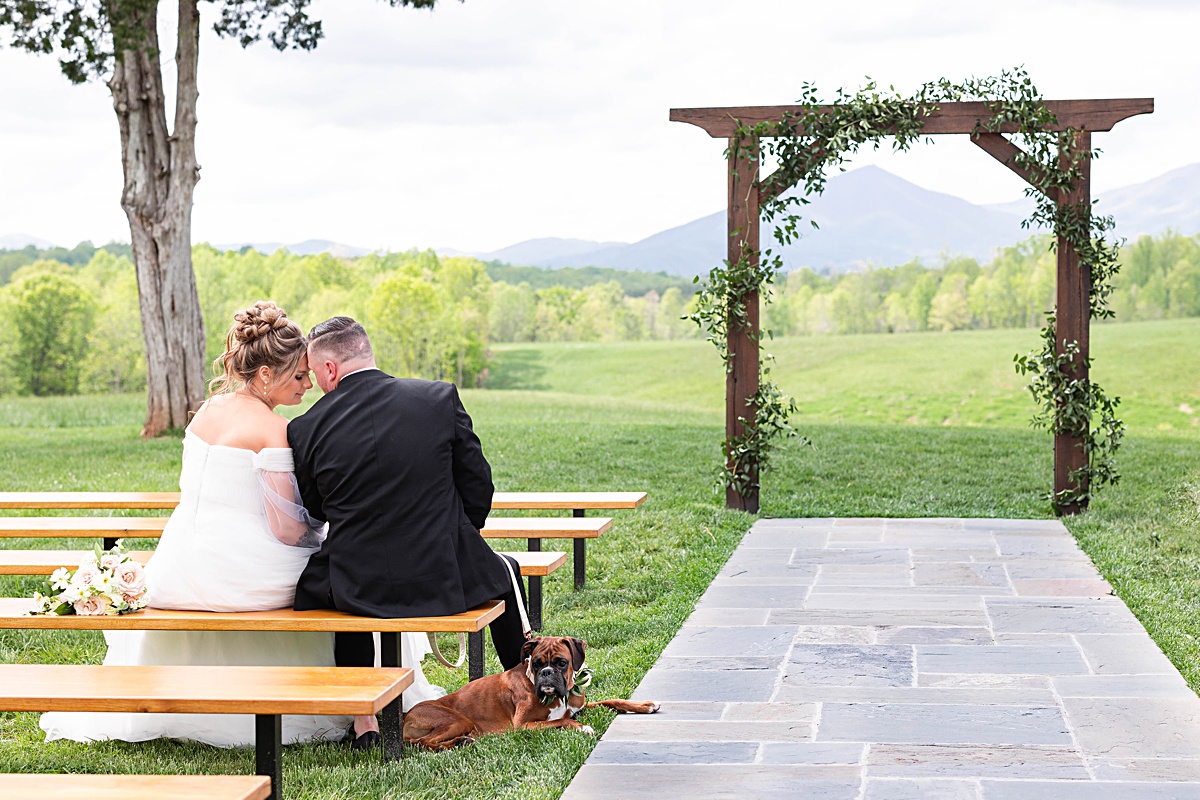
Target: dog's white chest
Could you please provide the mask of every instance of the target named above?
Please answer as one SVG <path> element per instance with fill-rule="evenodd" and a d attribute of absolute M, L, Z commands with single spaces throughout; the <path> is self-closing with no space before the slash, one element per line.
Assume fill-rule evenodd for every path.
<path fill-rule="evenodd" d="M 550 709 L 548 719 L 550 722 L 564 718 L 567 714 L 568 710 L 568 704 L 560 699 L 555 706 Z"/>

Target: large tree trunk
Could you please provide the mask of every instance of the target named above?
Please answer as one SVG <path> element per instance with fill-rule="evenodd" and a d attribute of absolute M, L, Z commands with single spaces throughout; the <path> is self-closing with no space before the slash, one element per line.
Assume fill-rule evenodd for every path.
<path fill-rule="evenodd" d="M 179 0 L 179 26 L 176 59 L 178 77 L 174 133 L 167 130 L 162 76 L 159 62 L 156 5 L 151 3 L 145 17 L 135 20 L 146 36 L 144 48 L 122 50 L 116 58 L 113 76 L 109 84 L 120 128 L 124 185 L 121 202 L 130 226 L 148 368 L 148 412 L 142 436 L 155 436 L 170 428 L 182 428 L 204 398 L 204 330 L 192 265 L 190 226 L 194 188 L 200 176 L 194 148 L 196 117 L 199 19 L 196 0 Z"/>

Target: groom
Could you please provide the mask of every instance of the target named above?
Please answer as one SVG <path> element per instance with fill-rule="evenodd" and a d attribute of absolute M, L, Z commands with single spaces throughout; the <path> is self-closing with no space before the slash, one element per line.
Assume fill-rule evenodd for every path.
<path fill-rule="evenodd" d="M 328 537 L 300 576 L 294 606 L 296 610 L 335 608 L 355 615 L 385 618 L 457 614 L 495 598 L 505 601 L 505 612 L 490 625 L 495 650 L 505 670 L 520 663 L 525 634 L 517 604 L 524 608 L 524 592 L 518 577 L 515 585 L 505 561 L 520 575 L 515 560 L 495 553 L 479 535 L 492 501 L 491 470 L 453 383 L 393 378 L 376 368 L 371 344 L 362 325 L 348 317 L 335 317 L 314 327 L 309 334 L 308 359 L 314 380 L 325 394 L 308 412 L 288 423 L 287 433 L 302 501 L 311 516 L 329 522 Z M 334 658 L 339 666 L 373 666 L 375 649 L 370 633 L 337 633 Z M 379 740 L 374 717 L 356 719 L 356 746 L 371 746 Z"/>

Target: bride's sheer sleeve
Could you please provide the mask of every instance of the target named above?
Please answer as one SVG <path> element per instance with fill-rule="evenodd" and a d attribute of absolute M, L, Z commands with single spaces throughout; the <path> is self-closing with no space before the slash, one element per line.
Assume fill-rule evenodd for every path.
<path fill-rule="evenodd" d="M 320 547 L 326 535 L 327 523 L 311 517 L 301 501 L 298 485 L 293 472 L 289 470 L 283 471 L 260 469 L 258 475 L 268 526 L 276 538 L 286 545 L 316 549 Z"/>

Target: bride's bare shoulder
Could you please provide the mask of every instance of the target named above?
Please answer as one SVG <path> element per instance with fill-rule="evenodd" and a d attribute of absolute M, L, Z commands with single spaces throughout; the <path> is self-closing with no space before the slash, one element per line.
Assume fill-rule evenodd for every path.
<path fill-rule="evenodd" d="M 211 397 L 192 419 L 188 429 L 209 444 L 258 451 L 264 448 L 287 447 L 286 420 L 261 403 L 245 401 L 229 393 Z"/>

